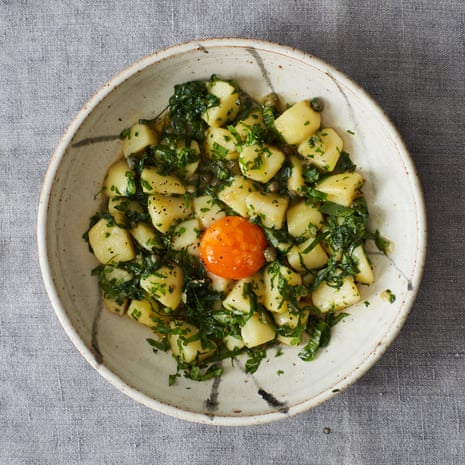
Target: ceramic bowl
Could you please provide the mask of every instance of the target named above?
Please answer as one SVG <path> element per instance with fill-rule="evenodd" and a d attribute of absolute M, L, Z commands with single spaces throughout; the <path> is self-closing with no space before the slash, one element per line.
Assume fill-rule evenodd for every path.
<path fill-rule="evenodd" d="M 56 149 L 46 175 L 40 200 L 38 220 L 38 239 L 40 262 L 47 291 L 60 321 L 73 343 L 92 366 L 115 387 L 142 404 L 181 419 L 210 424 L 241 425 L 269 422 L 305 411 L 327 400 L 353 383 L 377 361 L 400 330 L 414 301 L 420 282 L 425 254 L 426 225 L 422 193 L 414 167 L 401 138 L 379 106 L 354 82 L 331 66 L 313 56 L 278 44 L 246 39 L 209 39 L 175 46 L 142 59 L 120 73 L 98 91 L 73 120 Z M 371 215 L 371 228 L 380 230 L 394 245 L 392 253 L 387 256 L 374 252 L 370 254 L 377 278 L 376 283 L 362 289 L 362 301 L 350 309 L 350 316 L 334 327 L 331 343 L 311 362 L 303 362 L 297 356 L 298 348 L 286 348 L 282 356 L 276 357 L 273 350 L 254 375 L 244 374 L 240 362 L 226 367 L 223 377 L 207 382 L 195 382 L 180 377 L 174 386 L 168 386 L 168 376 L 176 371 L 175 362 L 169 353 L 153 353 L 145 339 L 151 335 L 150 329 L 102 310 L 96 278 L 89 273 L 97 263 L 81 236 L 88 226 L 89 217 L 100 208 L 99 191 L 108 166 L 120 156 L 119 132 L 141 118 L 152 118 L 164 109 L 175 84 L 195 79 L 207 79 L 213 74 L 237 80 L 244 90 L 257 98 L 275 90 L 286 102 L 318 96 L 326 103 L 323 118 L 343 136 L 345 146 L 366 181 L 364 189 Z M 396 298 L 392 304 L 382 295 L 387 288 Z"/>

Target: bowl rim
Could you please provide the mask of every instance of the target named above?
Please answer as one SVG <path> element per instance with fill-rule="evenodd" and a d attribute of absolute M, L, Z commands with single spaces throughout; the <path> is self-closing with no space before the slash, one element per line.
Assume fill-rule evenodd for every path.
<path fill-rule="evenodd" d="M 426 256 L 427 232 L 426 212 L 423 192 L 417 170 L 401 136 L 390 118 L 373 98 L 355 81 L 332 65 L 313 55 L 296 48 L 267 40 L 233 37 L 219 37 L 194 40 L 177 44 L 161 49 L 134 62 L 119 72 L 95 92 L 74 117 L 60 139 L 54 151 L 44 178 L 39 200 L 37 219 L 37 242 L 40 268 L 46 291 L 53 308 L 65 332 L 81 354 L 93 368 L 117 389 L 143 405 L 176 418 L 193 422 L 213 425 L 234 426 L 241 426 L 267 423 L 296 415 L 319 405 L 346 389 L 359 379 L 376 363 L 395 339 L 406 320 L 415 300 L 422 278 Z M 256 49 L 288 56 L 304 62 L 312 62 L 327 70 L 339 80 L 347 83 L 369 101 L 371 107 L 386 124 L 387 130 L 393 135 L 403 154 L 403 160 L 409 171 L 415 200 L 418 207 L 417 229 L 418 235 L 418 248 L 417 265 L 412 279 L 413 289 L 403 303 L 403 310 L 387 330 L 378 344 L 364 359 L 359 362 L 358 366 L 339 383 L 337 391 L 329 389 L 312 398 L 290 406 L 285 416 L 282 412 L 232 416 L 202 413 L 186 410 L 155 399 L 132 387 L 102 363 L 98 362 L 89 347 L 83 342 L 68 316 L 54 283 L 50 264 L 48 260 L 49 252 L 47 243 L 48 225 L 48 214 L 53 186 L 61 162 L 71 142 L 83 123 L 96 106 L 106 98 L 108 94 L 128 79 L 150 66 L 176 55 L 195 50 L 229 47 Z"/>

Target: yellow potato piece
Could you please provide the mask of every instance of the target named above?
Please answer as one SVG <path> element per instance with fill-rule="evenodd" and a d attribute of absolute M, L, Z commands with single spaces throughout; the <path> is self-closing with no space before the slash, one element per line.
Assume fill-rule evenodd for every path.
<path fill-rule="evenodd" d="M 185 187 L 177 176 L 171 175 L 161 175 L 155 168 L 149 167 L 143 169 L 141 173 L 141 183 L 144 193 L 158 193 L 168 195 L 183 194 L 187 191 Z"/>
<path fill-rule="evenodd" d="M 314 111 L 311 107 L 309 101 L 304 100 L 295 104 L 281 114 L 275 121 L 275 127 L 284 139 L 287 144 L 299 144 L 317 131 L 320 126 L 320 113 Z"/>
<path fill-rule="evenodd" d="M 185 340 L 196 335 L 199 331 L 197 327 L 189 323 L 175 320 L 170 323 L 171 328 L 179 331 L 183 334 L 170 334 L 168 338 L 172 352 L 175 356 L 180 358 L 187 363 L 191 363 L 197 359 L 200 361 L 206 358 L 214 352 L 216 348 L 207 348 L 203 347 L 200 338 L 186 343 Z"/>
<path fill-rule="evenodd" d="M 329 172 L 333 171 L 338 161 L 343 148 L 343 140 L 335 130 L 331 128 L 326 128 L 321 130 L 301 143 L 298 147 L 298 153 L 308 160 L 312 164 L 324 171 Z"/>
<path fill-rule="evenodd" d="M 321 228 L 324 220 L 323 216 L 317 207 L 308 204 L 304 201 L 301 201 L 288 208 L 287 212 L 287 225 L 288 231 L 293 237 L 307 236 Z"/>
<path fill-rule="evenodd" d="M 90 229 L 88 235 L 89 239 L 89 243 L 97 259 L 100 263 L 105 264 L 112 262 L 125 262 L 134 259 L 136 255 L 131 236 L 128 231 L 117 226 L 109 226 L 107 220 L 102 218 Z"/>
<path fill-rule="evenodd" d="M 118 196 L 127 196 L 135 194 L 134 171 L 130 169 L 125 159 L 122 159 L 112 164 L 108 170 L 104 181 L 103 188 L 104 194 L 111 198 Z"/>
<path fill-rule="evenodd" d="M 267 228 L 281 229 L 285 219 L 287 206 L 289 201 L 288 198 L 275 194 L 267 193 L 255 192 L 250 194 L 246 197 L 246 201 L 248 212 L 248 216 L 252 218 L 258 216 L 261 220 L 263 225 Z"/>
<path fill-rule="evenodd" d="M 162 194 L 153 194 L 148 197 L 148 203 L 147 207 L 153 225 L 159 232 L 166 233 L 174 223 L 178 220 L 187 218 L 192 212 L 192 201 L 183 197 L 166 196 Z"/>
<path fill-rule="evenodd" d="M 176 309 L 181 302 L 184 283 L 184 274 L 182 269 L 178 265 L 172 266 L 163 266 L 158 269 L 152 274 L 141 278 L 140 283 L 141 288 L 165 307 L 172 310 Z"/>
<path fill-rule="evenodd" d="M 357 285 L 356 285 L 352 276 L 347 276 L 343 278 L 341 287 L 333 287 L 324 282 L 320 284 L 316 290 L 312 294 L 312 299 L 313 303 L 320 311 L 325 312 L 330 311 L 328 310 L 339 311 L 360 301 L 360 294 Z"/>
<path fill-rule="evenodd" d="M 241 329 L 241 336 L 243 341 L 246 347 L 250 348 L 258 346 L 270 341 L 275 338 L 275 330 L 267 323 L 263 314 L 261 319 L 259 313 L 254 313 L 247 321 Z"/>
<path fill-rule="evenodd" d="M 263 183 L 268 182 L 272 177 L 276 175 L 282 166 L 285 160 L 285 156 L 283 152 L 275 147 L 270 146 L 265 144 L 261 145 L 257 144 L 253 144 L 243 148 L 241 153 L 239 155 L 239 164 L 242 174 L 250 179 Z"/>
<path fill-rule="evenodd" d="M 202 116 L 209 126 L 216 127 L 224 126 L 228 121 L 232 121 L 238 113 L 240 106 L 239 94 L 237 89 L 231 84 L 225 81 L 218 80 L 207 84 L 208 92 L 219 98 L 219 105 L 207 109 Z"/>
<path fill-rule="evenodd" d="M 349 207 L 359 192 L 359 190 L 363 183 L 363 178 L 358 172 L 346 172 L 343 173 L 332 175 L 324 179 L 324 180 L 317 184 L 316 190 L 327 194 L 327 200 L 345 206 Z"/>
<path fill-rule="evenodd" d="M 244 178 L 241 176 L 236 176 L 227 184 L 223 188 L 218 194 L 218 199 L 234 210 L 234 211 L 242 216 L 247 217 L 248 211 L 246 201 L 247 196 L 251 193 L 257 190 L 253 182 Z"/>
<path fill-rule="evenodd" d="M 154 145 L 158 143 L 158 135 L 156 132 L 146 125 L 137 123 L 131 127 L 128 134 L 123 141 L 123 155 L 127 157 L 133 154 L 137 154 L 144 150 L 147 146 Z"/>

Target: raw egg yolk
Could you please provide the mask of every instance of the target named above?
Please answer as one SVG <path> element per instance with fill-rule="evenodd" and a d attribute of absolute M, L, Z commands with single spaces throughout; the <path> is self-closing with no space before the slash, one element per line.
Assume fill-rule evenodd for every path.
<path fill-rule="evenodd" d="M 213 223 L 203 234 L 200 244 L 200 255 L 206 269 L 214 274 L 227 279 L 242 279 L 251 276 L 265 264 L 264 252 L 267 247 L 267 240 L 261 228 L 240 216 L 226 216 Z"/>

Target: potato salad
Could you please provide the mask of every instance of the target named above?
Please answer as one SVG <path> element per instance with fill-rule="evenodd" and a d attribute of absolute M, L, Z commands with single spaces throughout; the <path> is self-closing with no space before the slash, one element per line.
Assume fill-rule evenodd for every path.
<path fill-rule="evenodd" d="M 178 369 L 168 379 L 173 384 L 179 376 L 201 381 L 221 375 L 226 366 L 224 361 L 242 357 L 244 371 L 254 373 L 273 345 L 278 355 L 284 346 L 299 346 L 298 357 L 305 361 L 313 360 L 319 348 L 329 345 L 332 327 L 346 315 L 345 309 L 361 300 L 359 286 L 374 283 L 374 272 L 365 249 L 366 241 L 372 240 L 383 253 L 387 245 L 378 232 L 367 229 L 368 209 L 362 193 L 363 179 L 344 147 L 340 131 L 321 123 L 324 101 L 314 96 L 295 102 L 283 102 L 278 95 L 250 96 L 241 89 L 240 83 L 213 75 L 209 80 L 196 80 L 176 85 L 165 109 L 155 119 L 142 119 L 120 133 L 122 157 L 108 168 L 101 192 L 105 199 L 105 208 L 94 215 L 84 236 L 99 263 L 92 273 L 97 277 L 106 310 L 151 328 L 152 334 L 146 339 L 154 351 L 170 351 L 176 360 Z"/>

